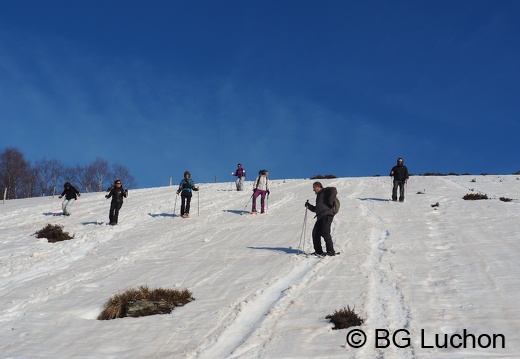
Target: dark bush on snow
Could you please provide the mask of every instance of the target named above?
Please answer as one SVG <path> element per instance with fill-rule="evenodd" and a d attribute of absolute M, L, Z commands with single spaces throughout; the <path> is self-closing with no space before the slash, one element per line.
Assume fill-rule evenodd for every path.
<path fill-rule="evenodd" d="M 331 315 L 327 315 L 325 318 L 330 320 L 335 326 L 333 329 L 343 329 L 348 328 L 354 326 L 359 326 L 363 324 L 364 320 L 357 315 L 354 311 L 354 307 L 352 310 L 349 306 L 347 306 Z"/>
<path fill-rule="evenodd" d="M 49 243 L 53 243 L 61 241 L 73 239 L 67 232 L 63 232 L 62 226 L 58 225 L 54 225 L 48 224 L 47 226 L 40 230 L 34 233 L 37 238 L 47 238 Z"/>
<path fill-rule="evenodd" d="M 310 178 L 311 179 L 332 179 L 337 178 L 336 176 L 331 174 L 327 175 L 321 175 L 319 174 L 315 176 Z"/>
<path fill-rule="evenodd" d="M 476 193 L 470 193 L 472 194 L 467 194 L 462 198 L 465 200 L 477 200 L 488 199 L 488 197 L 486 194 Z"/>
<path fill-rule="evenodd" d="M 146 286 L 142 286 L 137 289 L 130 289 L 123 293 L 115 295 L 106 303 L 104 309 L 97 318 L 99 320 L 107 320 L 126 317 L 139 317 L 160 314 L 169 314 L 176 307 L 182 306 L 194 300 L 190 291 L 186 290 L 179 291 L 179 290 L 162 289 L 160 288 L 151 290 Z"/>
<path fill-rule="evenodd" d="M 504 197 L 500 197 L 499 200 L 505 202 L 509 202 L 513 201 L 513 199 Z"/>

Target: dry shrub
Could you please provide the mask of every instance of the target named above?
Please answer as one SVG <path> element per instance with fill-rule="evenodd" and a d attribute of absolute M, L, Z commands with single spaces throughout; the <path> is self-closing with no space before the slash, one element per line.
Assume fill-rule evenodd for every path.
<path fill-rule="evenodd" d="M 500 197 L 499 200 L 505 202 L 509 202 L 513 201 L 513 199 L 504 197 Z"/>
<path fill-rule="evenodd" d="M 462 198 L 465 200 L 477 200 L 488 199 L 488 197 L 486 194 L 476 193 L 470 193 L 472 194 L 467 194 Z"/>
<path fill-rule="evenodd" d="M 335 175 L 331 174 L 326 175 L 322 175 L 318 174 L 318 175 L 312 177 L 309 179 L 331 179 L 338 178 Z"/>
<path fill-rule="evenodd" d="M 118 318 L 129 317 L 128 312 L 130 307 L 136 303 L 144 301 L 151 305 L 148 307 L 154 307 L 150 311 L 140 312 L 136 315 L 131 316 L 142 316 L 158 314 L 168 314 L 176 307 L 182 306 L 194 300 L 190 291 L 186 290 L 175 290 L 158 288 L 151 291 L 147 286 L 142 286 L 137 289 L 130 289 L 122 293 L 112 296 L 105 305 L 104 309 L 97 318 L 99 320 L 108 320 Z"/>
<path fill-rule="evenodd" d="M 54 225 L 48 224 L 47 226 L 40 230 L 34 233 L 37 238 L 47 238 L 49 243 L 54 243 L 60 241 L 69 240 L 74 238 L 73 236 L 71 237 L 68 232 L 63 232 L 62 226 L 58 225 Z"/>
<path fill-rule="evenodd" d="M 328 315 L 324 318 L 328 319 L 335 325 L 333 329 L 343 329 L 348 328 L 354 326 L 359 326 L 363 324 L 364 320 L 357 315 L 354 311 L 354 307 L 352 310 L 349 306 L 347 306 L 331 315 Z"/>

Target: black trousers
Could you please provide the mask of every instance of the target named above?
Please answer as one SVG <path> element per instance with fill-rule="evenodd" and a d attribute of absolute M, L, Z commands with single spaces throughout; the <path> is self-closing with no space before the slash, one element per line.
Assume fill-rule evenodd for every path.
<path fill-rule="evenodd" d="M 181 194 L 181 216 L 183 216 L 185 214 L 189 214 L 190 210 L 191 199 L 192 197 L 192 193 L 187 191 L 182 191 Z"/>
<path fill-rule="evenodd" d="M 321 242 L 321 237 L 323 237 L 325 242 L 327 252 L 334 252 L 333 241 L 330 233 L 331 229 L 331 225 L 333 220 L 333 216 L 324 216 L 316 221 L 312 233 L 313 243 L 314 249 L 316 253 L 323 253 Z"/>
<path fill-rule="evenodd" d="M 405 181 L 398 181 L 394 180 L 393 183 L 392 195 L 392 199 L 393 201 L 397 201 L 397 194 L 398 186 L 400 191 L 399 196 L 399 201 L 404 201 L 405 191 Z"/>
<path fill-rule="evenodd" d="M 111 202 L 111 205 L 109 215 L 109 222 L 115 224 L 119 223 L 118 222 L 118 217 L 120 208 L 121 210 L 122 204 L 123 203 Z"/>

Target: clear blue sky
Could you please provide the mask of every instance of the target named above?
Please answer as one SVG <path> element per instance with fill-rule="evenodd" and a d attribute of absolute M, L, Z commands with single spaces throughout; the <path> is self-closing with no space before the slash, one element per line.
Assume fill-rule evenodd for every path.
<path fill-rule="evenodd" d="M 243 164 L 252 180 L 259 169 L 268 168 L 271 178 L 304 178 L 319 174 L 333 174 L 339 177 L 386 175 L 401 155 L 411 173 L 439 172 L 509 174 L 520 170 L 520 1 L 509 0 L 373 1 L 283 1 L 131 1 L 5 0 L 0 2 L 0 92 L 1 150 L 16 146 L 29 160 L 56 159 L 67 165 L 87 165 L 97 157 L 127 166 L 141 187 L 167 185 L 171 175 L 176 183 L 188 169 L 196 182 L 229 181 L 238 161 Z"/>

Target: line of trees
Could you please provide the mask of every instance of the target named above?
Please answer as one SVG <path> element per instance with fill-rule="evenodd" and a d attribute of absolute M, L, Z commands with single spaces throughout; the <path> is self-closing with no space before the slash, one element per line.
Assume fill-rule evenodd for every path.
<path fill-rule="evenodd" d="M 17 148 L 7 148 L 0 155 L 0 185 L 4 199 L 15 199 L 51 195 L 61 193 L 63 185 L 67 181 L 71 183 L 82 192 L 100 192 L 109 187 L 116 178 L 122 180 L 126 187 L 136 188 L 135 178 L 124 165 L 117 164 L 109 165 L 108 161 L 98 157 L 91 163 L 85 166 L 77 165 L 73 167 L 68 167 L 56 160 L 41 159 L 31 164 Z"/>

